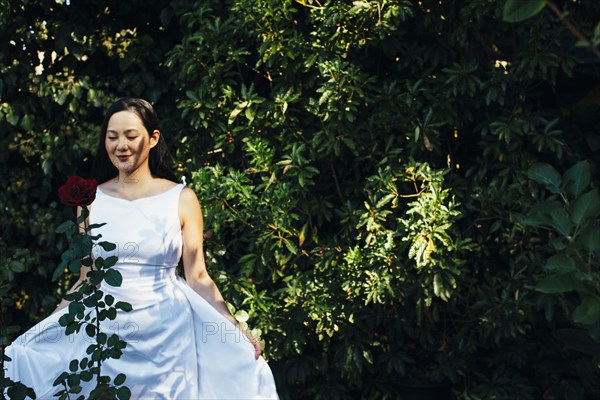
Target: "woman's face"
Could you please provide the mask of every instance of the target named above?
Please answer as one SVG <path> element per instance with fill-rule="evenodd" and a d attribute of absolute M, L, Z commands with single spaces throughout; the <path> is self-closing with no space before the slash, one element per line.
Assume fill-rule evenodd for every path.
<path fill-rule="evenodd" d="M 149 134 L 138 115 L 131 111 L 121 111 L 112 115 L 108 122 L 105 140 L 105 147 L 110 160 L 117 169 L 121 172 L 130 173 L 135 171 L 148 162 L 149 150 L 157 144 L 160 133 L 156 130 Z"/>

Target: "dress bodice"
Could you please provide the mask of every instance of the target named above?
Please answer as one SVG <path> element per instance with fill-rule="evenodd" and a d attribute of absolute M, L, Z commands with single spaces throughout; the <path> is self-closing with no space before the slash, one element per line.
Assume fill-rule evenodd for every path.
<path fill-rule="evenodd" d="M 92 235 L 103 235 L 98 241 L 107 241 L 115 244 L 116 248 L 111 251 L 105 251 L 99 245 L 94 246 L 93 257 L 101 256 L 105 258 L 113 255 L 118 257 L 116 267 L 133 266 L 145 266 L 172 267 L 177 265 L 182 253 L 182 246 L 181 227 L 178 212 L 179 197 L 184 185 L 178 184 L 171 188 L 156 195 L 130 200 L 115 197 L 107 194 L 98 188 L 96 194 L 96 198 L 91 205 L 89 218 L 90 224 L 106 224 L 100 227 L 92 229 Z"/>

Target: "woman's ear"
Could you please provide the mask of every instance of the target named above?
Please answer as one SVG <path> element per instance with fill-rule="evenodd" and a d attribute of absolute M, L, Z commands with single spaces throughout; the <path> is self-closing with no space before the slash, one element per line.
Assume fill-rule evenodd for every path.
<path fill-rule="evenodd" d="M 150 136 L 150 140 L 149 142 L 150 148 L 152 148 L 157 145 L 160 138 L 160 131 L 158 130 L 154 130 Z"/>

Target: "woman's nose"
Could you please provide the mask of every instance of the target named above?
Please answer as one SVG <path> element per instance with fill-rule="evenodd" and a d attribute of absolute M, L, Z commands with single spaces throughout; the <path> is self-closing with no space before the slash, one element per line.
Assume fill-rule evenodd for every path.
<path fill-rule="evenodd" d="M 127 139 L 125 138 L 121 138 L 118 140 L 117 149 L 121 150 L 127 148 Z"/>

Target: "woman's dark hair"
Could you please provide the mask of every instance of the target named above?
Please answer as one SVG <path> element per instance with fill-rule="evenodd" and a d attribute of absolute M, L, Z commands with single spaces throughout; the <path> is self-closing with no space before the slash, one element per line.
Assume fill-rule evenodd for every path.
<path fill-rule="evenodd" d="M 105 141 L 109 119 L 117 112 L 126 111 L 134 112 L 141 120 L 149 134 L 159 129 L 159 123 L 157 115 L 150 103 L 145 100 L 137 98 L 123 98 L 118 100 L 109 107 L 105 115 L 101 128 L 98 146 L 92 168 L 91 177 L 100 184 L 118 176 L 118 170 L 111 162 L 106 151 L 105 145 Z M 150 149 L 149 158 L 149 167 L 152 175 L 158 177 L 170 180 L 177 183 L 178 179 L 172 171 L 171 166 L 173 163 L 165 141 L 161 134 L 158 142 L 154 147 Z"/>

